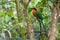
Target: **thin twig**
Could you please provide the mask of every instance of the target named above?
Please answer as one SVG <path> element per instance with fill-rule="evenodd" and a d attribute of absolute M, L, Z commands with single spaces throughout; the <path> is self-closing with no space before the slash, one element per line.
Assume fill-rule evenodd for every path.
<path fill-rule="evenodd" d="M 26 6 L 28 6 L 28 4 L 29 4 L 31 0 L 29 0 Z"/>

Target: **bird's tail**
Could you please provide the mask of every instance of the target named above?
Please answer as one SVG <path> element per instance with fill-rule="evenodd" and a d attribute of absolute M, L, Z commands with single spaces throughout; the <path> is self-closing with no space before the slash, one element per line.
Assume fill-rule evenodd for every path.
<path fill-rule="evenodd" d="M 46 37 L 48 37 L 48 33 L 46 27 L 43 22 L 42 20 L 41 23 L 41 29 L 39 30 L 41 30 L 45 33 Z"/>
<path fill-rule="evenodd" d="M 41 30 L 45 31 L 46 29 L 45 24 L 44 26 L 43 20 L 39 23 L 41 23 L 40 26 L 41 24 L 40 29 Z"/>
<path fill-rule="evenodd" d="M 43 20 L 38 19 L 38 20 L 40 27 L 40 34 L 38 34 L 39 36 L 38 35 L 39 39 L 40 40 L 41 37 L 39 37 L 43 34 L 42 33 L 46 35 L 46 37 L 48 37 L 47 30 L 46 32 L 46 27 L 43 22 Z"/>
<path fill-rule="evenodd" d="M 40 27 L 41 32 L 43 30 L 44 31 L 46 29 L 44 25 L 43 20 L 38 19 L 38 20 Z"/>

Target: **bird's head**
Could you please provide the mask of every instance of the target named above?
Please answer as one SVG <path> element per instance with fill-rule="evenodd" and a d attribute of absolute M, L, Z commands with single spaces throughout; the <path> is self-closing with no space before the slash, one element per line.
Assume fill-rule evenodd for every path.
<path fill-rule="evenodd" d="M 33 11 L 38 11 L 38 8 L 32 8 Z"/>
<path fill-rule="evenodd" d="M 38 8 L 32 8 L 32 13 L 36 13 L 38 10 L 39 12 Z"/>

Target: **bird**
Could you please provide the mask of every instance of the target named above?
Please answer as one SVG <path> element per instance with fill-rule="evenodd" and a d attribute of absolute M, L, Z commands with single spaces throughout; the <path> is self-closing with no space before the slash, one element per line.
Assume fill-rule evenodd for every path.
<path fill-rule="evenodd" d="M 40 13 L 38 8 L 32 8 L 33 11 L 32 12 L 35 17 L 41 19 L 39 20 L 43 20 L 42 14 Z"/>
<path fill-rule="evenodd" d="M 32 8 L 32 13 L 34 17 L 36 17 L 40 25 L 40 34 L 37 35 L 39 35 L 38 38 L 41 34 L 42 36 L 42 31 L 43 33 L 44 31 L 47 36 L 46 28 L 43 22 L 44 18 L 43 17 L 42 12 L 40 12 L 40 11 L 37 7 L 33 7 L 35 8 Z"/>
<path fill-rule="evenodd" d="M 37 19 L 40 24 L 40 29 L 43 30 L 44 30 L 45 26 L 44 28 L 43 20 L 43 16 L 41 12 L 40 12 L 38 8 L 34 7 L 33 9 L 32 7 L 32 12 L 33 16 L 37 18 Z"/>

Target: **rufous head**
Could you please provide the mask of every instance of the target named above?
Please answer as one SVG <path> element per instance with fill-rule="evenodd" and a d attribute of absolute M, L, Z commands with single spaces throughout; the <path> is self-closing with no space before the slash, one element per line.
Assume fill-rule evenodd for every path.
<path fill-rule="evenodd" d="M 35 17 L 37 17 L 36 14 L 36 13 L 38 10 L 38 8 L 32 8 L 32 12 Z"/>
<path fill-rule="evenodd" d="M 38 8 L 32 8 L 33 11 L 38 11 Z"/>

